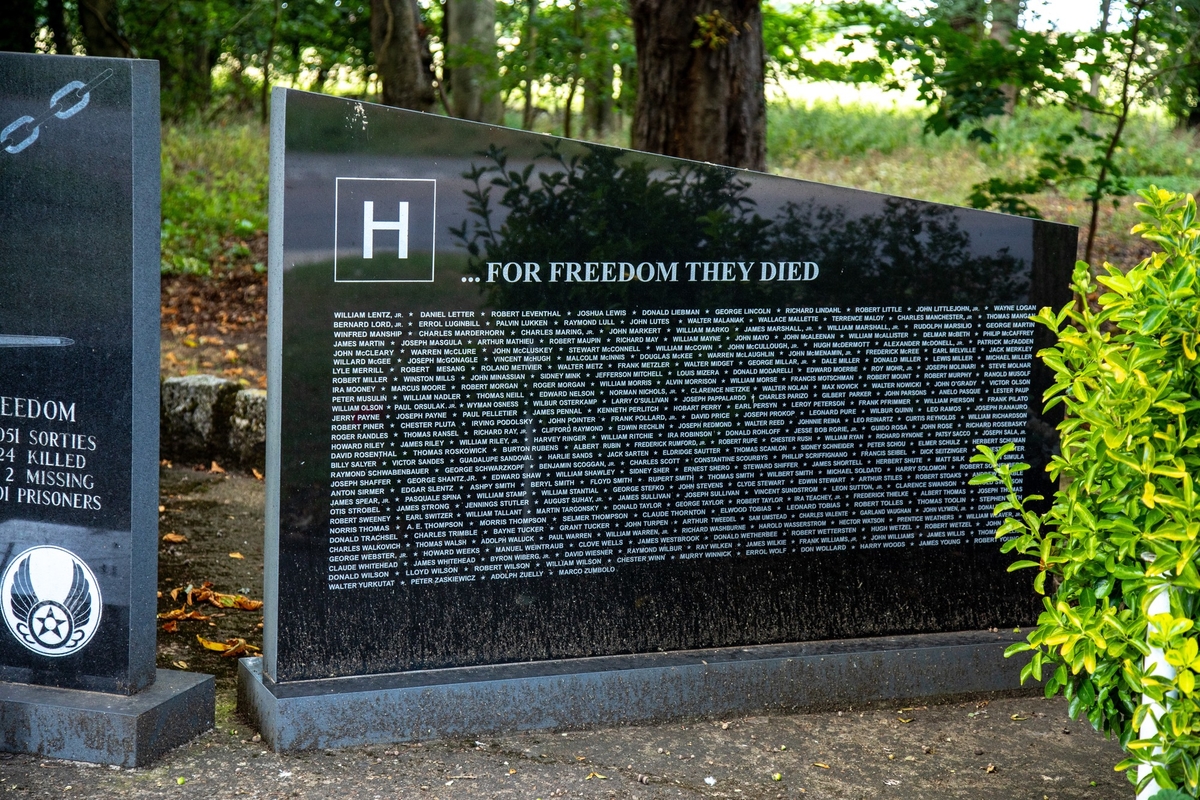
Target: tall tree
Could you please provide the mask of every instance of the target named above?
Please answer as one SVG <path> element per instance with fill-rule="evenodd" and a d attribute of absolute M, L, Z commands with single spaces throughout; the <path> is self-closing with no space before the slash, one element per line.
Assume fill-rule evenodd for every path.
<path fill-rule="evenodd" d="M 423 111 L 431 111 L 435 99 L 431 74 L 423 62 L 419 29 L 421 25 L 419 10 L 413 0 L 371 0 L 371 30 L 376 69 L 382 85 L 381 101 L 387 105 Z"/>
<path fill-rule="evenodd" d="M 738 167 L 765 169 L 766 118 L 762 14 L 759 0 L 631 0 L 631 13 L 636 39 L 638 92 L 633 125 L 633 146 L 638 149 Z"/>
<path fill-rule="evenodd" d="M 87 55 L 109 57 L 130 57 L 133 51 L 122 33 L 117 0 L 79 0 L 78 4 L 79 18 Z"/>
<path fill-rule="evenodd" d="M 452 113 L 458 118 L 497 123 L 502 122 L 502 108 L 499 91 L 496 33 L 496 15 L 495 0 L 447 0 L 446 9 L 448 82 Z"/>

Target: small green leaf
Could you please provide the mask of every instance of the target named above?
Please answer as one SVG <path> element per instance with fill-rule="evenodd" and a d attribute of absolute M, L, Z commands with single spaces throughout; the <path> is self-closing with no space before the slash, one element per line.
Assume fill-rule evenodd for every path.
<path fill-rule="evenodd" d="M 1168 312 L 1167 308 L 1163 306 L 1152 306 L 1147 312 L 1143 318 L 1139 328 L 1140 332 L 1148 335 L 1154 333 Z"/>

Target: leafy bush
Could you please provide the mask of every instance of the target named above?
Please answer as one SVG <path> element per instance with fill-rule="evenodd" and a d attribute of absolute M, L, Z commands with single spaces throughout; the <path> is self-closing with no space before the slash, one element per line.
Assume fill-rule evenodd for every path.
<path fill-rule="evenodd" d="M 267 228 L 268 138 L 266 127 L 252 123 L 170 125 L 164 128 L 162 150 L 162 271 L 209 274 L 215 262 L 250 254 L 242 242 Z"/>
<path fill-rule="evenodd" d="M 1057 335 L 1057 344 L 1038 353 L 1056 378 L 1045 396 L 1048 408 L 1062 405 L 1061 451 L 1048 468 L 1060 486 L 1048 511 L 1036 511 L 1040 497 L 1017 498 L 1012 476 L 1028 466 L 1002 462 L 1011 444 L 994 452 L 983 446 L 972 460 L 992 467 L 974 478 L 973 483 L 1004 482 L 1009 494 L 995 512 L 1007 515 L 997 530 L 1004 551 L 1023 555 L 1009 569 L 1037 569 L 1033 588 L 1044 597 L 1044 610 L 1028 639 L 1009 648 L 1008 653 L 1033 652 L 1021 679 L 1046 677 L 1045 695 L 1065 694 L 1072 718 L 1084 713 L 1096 728 L 1116 736 L 1131 755 L 1116 768 L 1148 764 L 1159 786 L 1200 795 L 1200 634 L 1195 625 L 1200 598 L 1200 576 L 1195 561 L 1200 548 L 1200 500 L 1195 485 L 1200 466 L 1200 283 L 1200 227 L 1195 200 L 1163 190 L 1147 190 L 1138 206 L 1152 220 L 1133 229 L 1163 248 L 1126 273 L 1106 263 L 1103 275 L 1094 279 L 1086 263 L 1077 263 L 1073 279 L 1076 301 L 1057 312 L 1045 308 L 1034 318 Z M 1161 649 L 1178 674 L 1172 679 L 1157 675 L 1142 659 L 1151 652 L 1147 642 Z M 1136 738 L 1150 707 L 1141 703 L 1143 694 L 1165 708 L 1152 738 Z M 1150 599 L 1162 591 L 1169 592 L 1170 612 L 1149 616 Z M 1105 288 L 1092 307 L 1099 284 Z"/>

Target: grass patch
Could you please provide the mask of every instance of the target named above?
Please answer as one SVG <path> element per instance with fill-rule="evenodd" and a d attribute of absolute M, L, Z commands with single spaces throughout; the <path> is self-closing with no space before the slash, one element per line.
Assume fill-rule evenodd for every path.
<path fill-rule="evenodd" d="M 776 103 L 768 108 L 768 151 L 771 170 L 785 175 L 939 202 L 964 204 L 972 185 L 993 176 L 1020 176 L 1036 168 L 1039 155 L 1064 134 L 1071 134 L 1084 122 L 1079 114 L 1059 108 L 1019 108 L 1011 118 L 996 121 L 992 128 L 998 139 L 992 146 L 969 141 L 964 131 L 953 131 L 939 137 L 923 133 L 924 109 L 815 101 L 807 103 Z M 1194 133 L 1177 130 L 1157 113 L 1136 114 L 1130 121 L 1115 159 L 1135 190 L 1154 184 L 1177 191 L 1200 190 L 1200 146 Z M 1059 187 L 1060 195 L 1077 201 L 1086 194 L 1086 183 Z M 1093 152 L 1078 144 L 1074 153 L 1089 158 Z"/>
<path fill-rule="evenodd" d="M 219 121 L 208 125 L 194 123 L 164 126 L 162 144 L 162 272 L 210 274 L 213 268 L 251 254 L 244 241 L 267 228 L 268 154 L 268 133 L 265 127 L 255 122 L 241 121 Z"/>

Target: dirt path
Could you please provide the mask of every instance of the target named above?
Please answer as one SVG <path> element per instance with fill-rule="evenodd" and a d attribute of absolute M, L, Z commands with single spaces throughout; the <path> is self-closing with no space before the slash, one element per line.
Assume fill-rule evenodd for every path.
<path fill-rule="evenodd" d="M 19 756 L 0 756 L 0 797 L 171 798 L 417 798 L 439 800 L 458 798 L 841 798 L 1103 800 L 1132 797 L 1130 784 L 1112 769 L 1122 751 L 1082 723 L 1068 720 L 1063 701 L 1024 697 L 981 698 L 969 703 L 822 714 L 739 718 L 577 732 L 524 734 L 473 741 L 438 741 L 281 756 L 269 752 L 234 709 L 235 661 L 200 645 L 197 635 L 216 642 L 239 639 L 261 645 L 261 612 L 218 607 L 208 600 L 185 604 L 170 590 L 212 583 L 217 593 L 262 598 L 262 482 L 241 475 L 163 468 L 160 533 L 187 537 L 185 542 L 163 542 L 160 553 L 160 613 L 193 609 L 209 619 L 178 619 L 175 632 L 158 631 L 159 663 L 217 675 L 217 730 L 173 752 L 149 769 L 125 770 Z"/>
<path fill-rule="evenodd" d="M 1121 751 L 1083 724 L 1066 720 L 1063 702 L 1026 698 L 999 698 L 989 702 L 832 714 L 756 717 L 580 732 L 520 735 L 473 741 L 445 741 L 278 756 L 252 740 L 250 728 L 229 711 L 230 692 L 221 690 L 220 729 L 174 752 L 149 770 L 119 770 L 17 756 L 0 763 L 0 794 L 31 797 L 228 798 L 429 798 L 703 798 L 881 798 L 1003 800 L 1123 799 L 1132 797 L 1131 786 L 1111 768 Z"/>

